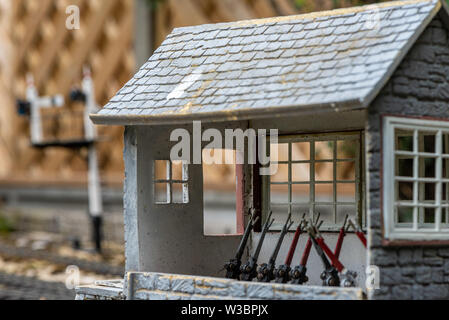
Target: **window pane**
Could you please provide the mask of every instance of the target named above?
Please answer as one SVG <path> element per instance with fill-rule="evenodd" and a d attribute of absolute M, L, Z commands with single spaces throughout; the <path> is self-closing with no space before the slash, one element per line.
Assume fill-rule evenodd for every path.
<path fill-rule="evenodd" d="M 441 222 L 445 224 L 448 223 L 449 219 L 449 208 L 445 208 L 441 210 Z M 448 227 L 446 226 L 445 226 L 446 228 Z"/>
<path fill-rule="evenodd" d="M 419 131 L 418 135 L 419 139 L 419 144 L 418 151 L 421 152 L 431 153 L 435 153 L 435 147 L 436 139 L 435 132 L 427 132 Z"/>
<path fill-rule="evenodd" d="M 434 229 L 435 227 L 436 209 L 434 208 L 419 208 L 419 220 L 417 221 L 421 222 L 418 225 L 420 230 L 421 229 Z"/>
<path fill-rule="evenodd" d="M 413 177 L 413 164 L 414 160 L 411 158 L 401 158 L 397 160 L 396 176 L 406 177 Z"/>
<path fill-rule="evenodd" d="M 299 142 L 297 143 L 292 143 L 292 160 L 295 161 L 301 161 L 310 160 L 310 142 Z"/>
<path fill-rule="evenodd" d="M 413 193 L 414 183 L 412 182 L 398 182 L 397 184 L 398 192 L 398 196 L 397 200 L 400 201 L 413 201 Z"/>
<path fill-rule="evenodd" d="M 447 179 L 448 177 L 449 179 L 449 159 L 442 159 L 442 166 L 443 164 L 442 173 L 442 177 Z"/>
<path fill-rule="evenodd" d="M 320 220 L 324 220 L 324 224 L 331 225 L 335 225 L 334 208 L 332 205 L 316 205 L 315 210 L 315 214 L 321 213 L 320 214 Z"/>
<path fill-rule="evenodd" d="M 337 206 L 337 225 L 341 227 L 341 226 L 344 222 L 346 215 L 348 215 L 348 217 L 354 221 L 356 221 L 357 214 L 356 211 L 356 206 Z"/>
<path fill-rule="evenodd" d="M 271 157 L 271 161 L 276 161 L 274 162 L 281 161 L 288 161 L 289 159 L 288 150 L 289 152 L 288 143 L 283 143 L 281 144 L 271 144 L 271 151 L 270 153 Z M 277 155 L 276 152 L 276 147 L 277 149 Z"/>
<path fill-rule="evenodd" d="M 442 198 L 441 196 L 442 201 L 447 202 L 447 200 L 449 200 L 448 194 L 449 190 L 449 184 L 447 183 L 442 183 Z"/>
<path fill-rule="evenodd" d="M 315 164 L 315 180 L 318 181 L 333 181 L 333 171 L 334 165 L 333 167 L 333 162 L 321 162 Z"/>
<path fill-rule="evenodd" d="M 277 167 L 277 172 L 273 175 L 271 177 L 271 181 L 274 182 L 289 182 L 288 175 L 289 165 L 287 164 L 278 164 Z M 272 165 L 271 168 L 274 169 L 276 165 Z M 273 172 L 275 171 L 271 170 L 272 173 L 275 173 Z"/>
<path fill-rule="evenodd" d="M 331 184 L 316 184 L 315 187 L 315 202 L 320 202 L 333 203 L 333 185 Z"/>
<path fill-rule="evenodd" d="M 337 165 L 337 180 L 343 181 L 348 180 L 354 181 L 355 179 L 355 162 L 338 162 Z"/>
<path fill-rule="evenodd" d="M 315 159 L 318 160 L 332 160 L 333 158 L 333 150 L 334 142 L 332 141 L 318 141 L 320 142 L 315 142 Z"/>
<path fill-rule="evenodd" d="M 303 161 L 307 163 L 290 163 L 291 180 L 289 182 L 289 166 L 280 164 L 277 174 L 270 178 L 271 205 L 275 214 L 279 214 L 279 224 L 283 222 L 288 211 L 288 202 L 292 210 L 292 214 L 299 216 L 306 212 L 310 214 L 320 212 L 328 227 L 334 227 L 336 220 L 341 218 L 336 216 L 338 208 L 336 204 L 337 200 L 348 205 L 341 204 L 340 212 L 344 219 L 343 211 L 352 214 L 356 218 L 356 202 L 358 198 L 355 193 L 356 183 L 331 183 L 335 180 L 351 182 L 355 180 L 357 159 L 355 159 L 360 142 L 359 139 L 331 141 L 315 141 L 312 137 L 310 141 L 283 143 L 272 147 L 279 147 L 279 155 L 276 159 L 272 156 L 272 160 L 289 161 L 289 151 L 291 161 Z M 312 164 L 316 172 L 310 172 L 312 165 L 310 151 L 312 145 L 315 150 L 314 156 L 316 161 Z M 341 159 L 350 161 L 334 161 L 335 157 Z M 322 135 L 315 139 L 323 139 Z M 313 187 L 314 194 L 310 194 Z"/>
<path fill-rule="evenodd" d="M 436 159 L 434 158 L 425 158 L 421 157 L 419 160 L 419 177 L 430 178 L 434 178 L 435 176 L 436 163 Z"/>
<path fill-rule="evenodd" d="M 411 207 L 398 207 L 397 209 L 398 217 L 397 215 L 398 221 L 398 223 L 413 223 L 413 208 Z"/>
<path fill-rule="evenodd" d="M 294 204 L 296 205 L 292 205 L 292 218 L 295 222 L 296 223 L 294 224 L 299 223 L 305 213 L 305 219 L 307 219 L 311 218 L 310 213 L 310 205 L 308 204 Z"/>
<path fill-rule="evenodd" d="M 167 160 L 158 160 L 154 161 L 154 176 L 155 180 L 169 180 L 168 175 L 168 171 L 170 164 L 171 163 Z"/>
<path fill-rule="evenodd" d="M 271 185 L 270 192 L 271 199 L 271 203 L 285 204 L 289 203 L 288 198 L 289 194 L 288 189 L 289 191 L 287 183 L 286 185 Z"/>
<path fill-rule="evenodd" d="M 170 184 L 168 183 L 156 183 L 155 186 L 155 202 L 161 204 L 166 204 L 170 203 L 168 193 L 169 195 L 170 188 Z"/>
<path fill-rule="evenodd" d="M 310 164 L 308 163 L 303 163 L 299 164 L 292 164 L 292 181 L 295 182 L 303 182 L 310 181 Z"/>
<path fill-rule="evenodd" d="M 340 159 L 353 159 L 356 157 L 356 153 L 358 145 L 358 141 L 352 140 L 345 140 L 343 141 L 338 141 L 337 144 L 337 158 Z"/>
<path fill-rule="evenodd" d="M 173 199 L 172 203 L 180 204 L 184 204 L 189 203 L 188 189 L 188 185 L 186 184 L 179 184 L 177 183 L 172 185 L 172 195 Z"/>
<path fill-rule="evenodd" d="M 188 181 L 188 166 L 182 161 L 173 161 L 172 164 L 172 180 L 183 181 Z"/>
<path fill-rule="evenodd" d="M 288 215 L 289 210 L 289 206 L 287 205 L 272 204 L 271 207 L 272 215 L 272 219 L 276 219 L 275 220 L 274 224 L 280 224 L 285 223 L 286 218 Z"/>
<path fill-rule="evenodd" d="M 420 208 L 420 215 L 424 214 L 423 221 L 427 224 L 434 224 L 435 222 L 435 208 Z M 433 225 L 432 227 L 434 227 Z"/>
<path fill-rule="evenodd" d="M 436 184 L 434 183 L 419 183 L 419 202 L 422 203 L 422 202 L 433 203 L 435 202 L 435 196 Z"/>
<path fill-rule="evenodd" d="M 342 184 L 337 184 L 337 202 L 351 202 L 355 203 L 356 201 L 355 193 L 356 189 L 355 184 L 351 183 L 346 183 Z"/>
<path fill-rule="evenodd" d="M 298 185 L 293 184 L 295 185 L 292 185 L 292 202 L 295 203 L 309 203 L 310 199 L 310 186 L 309 184 L 303 185 L 304 184 Z"/>
<path fill-rule="evenodd" d="M 403 151 L 408 151 L 412 152 L 413 150 L 413 131 L 398 129 L 395 130 L 396 140 L 396 150 Z"/>
<path fill-rule="evenodd" d="M 445 132 L 443 132 L 442 137 L 442 150 L 443 154 L 449 154 L 449 133 Z"/>
<path fill-rule="evenodd" d="M 411 180 L 401 182 L 395 181 L 395 197 L 394 202 L 401 204 L 394 207 L 396 226 L 400 228 L 411 228 L 416 226 L 421 230 L 416 234 L 421 238 L 426 239 L 425 235 L 434 231 L 436 236 L 440 234 L 436 229 L 436 225 L 441 223 L 442 228 L 446 228 L 449 216 L 449 183 L 445 181 L 440 181 L 440 175 L 443 180 L 449 179 L 449 125 L 443 124 L 443 128 L 437 128 L 438 123 L 426 120 L 416 124 L 416 120 L 409 124 L 407 120 L 399 119 L 393 120 L 392 125 L 402 126 L 410 124 L 409 130 L 399 130 L 395 128 L 395 150 L 412 152 L 416 151 L 419 155 L 396 155 L 393 164 L 395 168 L 394 176 L 403 177 L 396 180 Z M 441 167 L 437 167 L 440 157 L 436 152 L 441 150 L 443 156 Z M 439 218 L 441 211 L 441 221 L 437 221 L 437 212 Z M 384 177 L 388 182 L 387 170 Z M 439 205 L 441 199 L 441 206 L 437 207 L 437 200 Z M 404 179 L 407 177 L 417 179 Z"/>

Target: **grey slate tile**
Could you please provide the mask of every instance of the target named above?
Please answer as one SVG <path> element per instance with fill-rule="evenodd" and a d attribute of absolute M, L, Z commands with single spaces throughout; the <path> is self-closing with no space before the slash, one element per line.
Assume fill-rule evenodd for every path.
<path fill-rule="evenodd" d="M 107 105 L 100 113 L 110 116 L 139 114 L 144 115 L 177 113 L 189 102 L 195 103 L 190 112 L 198 113 L 236 108 L 241 109 L 271 106 L 300 105 L 311 103 L 335 102 L 351 99 L 364 98 L 386 74 L 409 40 L 437 4 L 436 0 L 424 2 L 412 2 L 404 4 L 388 4 L 384 7 L 369 6 L 355 9 L 346 9 L 347 13 L 330 13 L 323 16 L 306 15 L 286 17 L 280 20 L 270 19 L 242 23 L 221 23 L 175 29 L 136 74 Z M 181 99 L 167 99 L 169 93 L 192 78 Z M 379 28 L 372 28 L 372 18 L 380 17 Z M 192 74 L 199 71 L 203 74 L 197 78 Z M 207 83 L 206 88 L 200 89 Z"/>

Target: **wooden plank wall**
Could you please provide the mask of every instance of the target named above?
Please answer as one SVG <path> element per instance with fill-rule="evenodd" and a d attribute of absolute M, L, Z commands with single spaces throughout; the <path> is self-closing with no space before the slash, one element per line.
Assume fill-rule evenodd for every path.
<path fill-rule="evenodd" d="M 178 27 L 208 23 L 213 23 L 278 16 L 299 14 L 300 13 L 334 9 L 334 6 L 342 7 L 346 7 L 362 1 L 346 0 L 152 0 L 156 5 L 157 10 L 155 20 L 155 40 L 156 44 L 160 44 L 166 36 L 173 28 Z"/>
<path fill-rule="evenodd" d="M 25 97 L 27 73 L 33 74 L 40 95 L 51 95 L 60 93 L 65 95 L 66 105 L 60 110 L 44 110 L 44 136 L 49 139 L 65 139 L 83 137 L 82 105 L 70 103 L 69 94 L 72 87 L 80 84 L 83 66 L 91 66 L 96 92 L 97 103 L 104 105 L 136 71 L 133 50 L 134 0 L 0 0 L 0 44 L 1 50 L 0 99 L 2 112 L 0 114 L 0 180 L 11 182 L 51 182 L 84 183 L 86 166 L 84 159 L 85 152 L 54 149 L 38 151 L 30 147 L 28 120 L 17 116 L 15 112 L 15 98 Z M 106 141 L 99 144 L 101 169 L 106 180 L 119 183 L 122 178 L 122 128 L 100 128 L 100 134 Z M 81 14 L 81 30 L 69 30 L 65 27 L 67 18 L 66 7 L 73 4 L 79 6 Z M 9 55 L 4 58 L 4 48 L 9 48 Z"/>
<path fill-rule="evenodd" d="M 13 140 L 14 125 L 12 121 L 13 117 L 13 109 L 10 107 L 13 102 L 9 93 L 12 89 L 11 82 L 7 79 L 11 79 L 12 75 L 11 71 L 12 71 L 10 62 L 13 54 L 12 49 L 12 44 L 9 37 L 11 30 L 11 15 L 7 13 L 11 11 L 11 2 L 1 0 L 0 3 L 0 84 L 0 167 L 0 176 L 6 176 L 11 168 L 12 166 L 12 155 L 14 147 Z"/>

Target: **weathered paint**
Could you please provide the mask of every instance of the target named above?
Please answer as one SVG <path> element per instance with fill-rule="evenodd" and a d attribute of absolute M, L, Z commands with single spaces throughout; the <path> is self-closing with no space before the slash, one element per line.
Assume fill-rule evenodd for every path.
<path fill-rule="evenodd" d="M 185 276 L 155 273 L 129 273 L 125 285 L 126 298 L 129 300 L 232 300 L 236 299 L 241 300 L 251 299 L 262 300 L 268 299 L 273 300 L 358 300 L 365 299 L 361 289 L 353 288 L 338 288 L 306 286 L 299 286 L 279 284 L 250 282 L 240 282 L 233 280 L 192 276 Z"/>
<path fill-rule="evenodd" d="M 201 165 L 189 165 L 189 196 L 190 202 L 186 204 L 172 204 L 162 205 L 154 203 L 153 168 L 154 160 L 169 159 L 171 149 L 169 139 L 172 128 L 148 127 L 128 127 L 125 133 L 125 156 L 126 176 L 125 199 L 125 222 L 127 271 L 146 271 L 206 275 L 216 275 L 226 259 L 230 258 L 237 247 L 240 240 L 240 236 L 217 237 L 204 235 L 203 192 L 203 174 Z M 192 131 L 191 127 L 186 126 L 187 130 Z M 229 124 L 226 128 L 232 128 Z"/>
<path fill-rule="evenodd" d="M 369 263 L 380 267 L 380 290 L 372 291 L 371 299 L 449 299 L 449 246 L 441 243 L 393 243 L 386 243 L 383 238 L 382 229 L 382 208 L 382 130 L 381 119 L 383 115 L 408 116 L 449 120 L 449 113 L 447 103 L 449 96 L 449 85 L 446 78 L 449 73 L 449 21 L 446 11 L 441 11 L 439 15 L 429 26 L 420 37 L 380 94 L 370 107 L 366 128 L 367 164 L 367 175 L 369 238 Z"/>
<path fill-rule="evenodd" d="M 165 159 L 169 156 L 170 148 L 169 138 L 171 130 L 179 127 L 127 127 L 125 144 L 127 144 L 125 152 L 126 162 L 126 184 L 130 183 L 130 194 L 125 195 L 127 206 L 125 212 L 130 218 L 125 217 L 127 237 L 134 237 L 135 246 L 127 246 L 127 271 L 163 272 L 212 276 L 219 276 L 218 272 L 226 260 L 231 258 L 238 245 L 240 237 L 207 237 L 203 235 L 203 210 L 202 171 L 201 166 L 190 166 L 190 203 L 186 205 L 155 205 L 151 203 L 153 197 L 151 180 L 153 159 Z M 342 261 L 348 268 L 358 272 L 360 286 L 364 288 L 366 259 L 366 253 L 355 236 L 347 235 L 342 252 Z M 360 130 L 365 120 L 365 112 L 343 113 L 340 121 L 336 121 L 335 115 L 321 118 L 320 127 L 340 131 L 350 122 L 352 127 Z M 273 121 L 272 125 L 280 127 L 285 134 L 300 132 L 316 117 L 310 118 L 286 119 L 282 121 Z M 244 213 L 246 214 L 255 198 L 252 191 L 252 174 L 249 166 L 245 165 L 243 182 L 245 186 Z M 310 284 L 317 285 L 321 284 L 319 277 L 323 265 L 313 251 L 310 258 Z M 267 262 L 273 250 L 278 233 L 268 235 L 260 257 L 260 262 Z M 244 130 L 248 127 L 248 122 L 234 122 L 217 125 L 207 124 L 204 129 L 209 127 L 226 128 L 240 128 Z M 288 234 L 279 253 L 279 264 L 285 259 L 293 234 Z M 299 264 L 300 255 L 306 242 L 304 235 L 300 240 L 293 264 Z M 337 234 L 326 232 L 325 237 L 331 247 L 335 245 Z M 248 253 L 254 247 L 258 237 L 257 233 L 251 237 Z M 252 124 L 257 128 L 261 128 L 264 124 L 256 121 Z M 132 183 L 137 183 L 139 192 L 134 191 Z M 191 126 L 184 126 L 188 131 L 192 130 Z M 133 182 L 133 174 L 137 177 L 137 182 Z M 138 150 L 134 150 L 133 143 L 138 146 Z M 138 224 L 130 220 L 138 219 Z M 139 154 L 135 159 L 132 153 Z M 137 213 L 139 207 L 143 212 Z M 133 137 L 135 131 L 137 136 Z M 138 171 L 133 170 L 138 167 Z"/>

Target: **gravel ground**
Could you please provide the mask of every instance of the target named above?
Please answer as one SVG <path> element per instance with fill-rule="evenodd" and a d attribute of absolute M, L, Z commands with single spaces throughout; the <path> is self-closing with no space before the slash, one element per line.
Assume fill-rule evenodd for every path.
<path fill-rule="evenodd" d="M 50 235 L 32 234 L 13 234 L 6 237 L 0 237 L 0 300 L 75 300 L 75 291 L 67 289 L 65 282 L 74 275 L 68 271 L 67 267 L 76 266 L 79 271 L 79 285 L 87 285 L 92 284 L 97 280 L 123 279 L 123 252 L 120 245 L 107 244 L 104 254 L 97 254 L 87 251 L 73 250 L 66 242 L 55 239 Z"/>
<path fill-rule="evenodd" d="M 12 275 L 13 274 L 0 273 L 0 300 L 75 300 L 75 294 L 74 290 L 68 290 L 64 284 L 56 282 L 41 281 L 35 278 Z"/>

